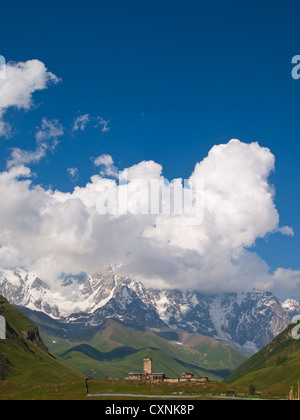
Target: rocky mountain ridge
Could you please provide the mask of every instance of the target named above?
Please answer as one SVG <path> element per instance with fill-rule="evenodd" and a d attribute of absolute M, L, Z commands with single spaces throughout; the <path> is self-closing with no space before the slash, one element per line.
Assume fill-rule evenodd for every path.
<path fill-rule="evenodd" d="M 197 291 L 147 289 L 131 276 L 124 277 L 117 275 L 112 266 L 104 272 L 93 275 L 83 274 L 72 276 L 65 276 L 55 288 L 35 274 L 19 269 L 0 272 L 0 293 L 16 306 L 43 313 L 59 322 L 76 325 L 81 328 L 101 327 L 110 317 L 137 328 L 162 328 L 166 327 L 204 335 L 226 342 L 245 354 L 252 354 L 262 348 L 289 325 L 293 316 L 300 310 L 300 303 L 294 299 L 281 302 L 270 292 L 255 290 L 249 292 L 208 295 Z"/>

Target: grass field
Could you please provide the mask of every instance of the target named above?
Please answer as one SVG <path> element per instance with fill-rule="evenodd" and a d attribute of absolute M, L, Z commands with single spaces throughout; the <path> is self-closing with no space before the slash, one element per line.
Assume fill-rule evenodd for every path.
<path fill-rule="evenodd" d="M 192 400 L 197 398 L 197 396 L 201 396 L 206 399 L 212 398 L 212 394 L 215 396 L 221 396 L 227 394 L 227 391 L 244 392 L 248 391 L 243 388 L 233 387 L 220 382 L 212 382 L 205 385 L 197 384 L 162 384 L 132 383 L 121 380 L 88 380 L 88 392 L 91 394 L 115 394 L 116 396 L 106 397 L 108 396 L 98 397 L 87 397 L 87 390 L 85 381 L 62 384 L 33 387 L 31 386 L 23 386 L 7 383 L 0 384 L 0 400 L 96 400 L 134 400 L 134 397 L 118 397 L 117 394 L 125 394 L 146 395 L 155 398 L 154 396 L 171 395 L 179 399 L 181 396 L 188 397 Z M 137 397 L 137 400 L 144 399 Z"/>
<path fill-rule="evenodd" d="M 182 383 L 176 384 L 162 383 L 158 384 L 144 383 L 136 383 L 120 380 L 121 381 L 105 380 L 88 380 L 88 390 L 90 394 L 109 394 L 113 393 L 118 394 L 133 394 L 156 395 L 172 395 L 174 394 L 194 397 L 198 395 L 206 395 L 211 393 L 218 394 L 226 393 L 227 391 L 232 390 L 239 392 L 241 388 L 232 387 L 220 382 L 212 382 L 205 384 L 200 384 Z"/>
<path fill-rule="evenodd" d="M 85 382 L 83 381 L 77 382 L 64 384 L 60 384 L 35 386 L 22 386 L 10 383 L 6 383 L 0 384 L 0 400 L 70 400 L 82 400 L 87 399 L 86 394 Z"/>
<path fill-rule="evenodd" d="M 210 382 L 206 384 L 166 384 L 134 383 L 123 380 L 93 380 L 88 380 L 88 387 L 84 381 L 73 382 L 62 384 L 32 386 L 9 383 L 0 383 L 0 400 L 91 400 L 114 401 L 159 399 L 159 396 L 171 396 L 175 400 L 179 400 L 182 398 L 189 400 L 215 400 L 227 398 L 227 392 L 234 392 L 237 399 L 278 399 L 278 396 L 273 396 L 269 394 L 256 395 L 255 398 L 248 395 L 248 387 L 244 386 L 230 385 L 220 382 Z M 105 394 L 101 396 L 87 397 L 87 390 L 89 394 Z M 281 398 L 286 400 L 287 396 L 283 394 Z M 168 398 L 162 398 L 162 400 L 168 400 Z M 114 394 L 109 396 L 106 394 Z M 143 395 L 146 397 L 139 397 Z"/>

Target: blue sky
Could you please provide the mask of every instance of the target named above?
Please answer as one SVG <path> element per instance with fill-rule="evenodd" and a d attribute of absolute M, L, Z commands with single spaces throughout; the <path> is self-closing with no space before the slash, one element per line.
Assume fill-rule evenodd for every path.
<path fill-rule="evenodd" d="M 118 167 L 128 167 L 144 160 L 153 160 L 162 165 L 165 178 L 189 177 L 197 162 L 205 158 L 212 147 L 236 138 L 246 143 L 257 142 L 262 146 L 269 148 L 276 158 L 276 169 L 270 178 L 276 189 L 275 201 L 282 224 L 294 228 L 294 237 L 275 234 L 257 240 L 256 252 L 273 268 L 280 267 L 299 270 L 300 228 L 299 214 L 300 154 L 299 116 L 300 112 L 300 80 L 292 80 L 292 56 L 300 53 L 299 1 L 215 1 L 205 2 L 186 0 L 143 0 L 29 1 L 11 1 L 1 5 L 0 52 L 8 61 L 21 62 L 37 58 L 62 81 L 47 89 L 34 94 L 34 107 L 28 111 L 9 109 L 4 118 L 13 124 L 13 137 L 0 140 L 1 166 L 3 171 L 11 148 L 34 149 L 36 131 L 44 117 L 58 120 L 65 129 L 64 134 L 54 152 L 32 167 L 36 175 L 34 182 L 44 186 L 51 186 L 64 192 L 73 191 L 74 184 L 66 172 L 67 168 L 78 167 L 77 185 L 84 186 L 97 170 L 90 159 L 105 153 L 111 155 Z M 84 131 L 71 132 L 75 117 L 87 114 L 93 119 Z M 95 126 L 97 115 L 109 122 L 109 131 L 103 132 Z"/>

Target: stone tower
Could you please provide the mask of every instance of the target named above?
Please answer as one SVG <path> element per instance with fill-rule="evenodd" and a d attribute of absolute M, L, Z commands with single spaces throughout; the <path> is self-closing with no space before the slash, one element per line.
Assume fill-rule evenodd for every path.
<path fill-rule="evenodd" d="M 152 359 L 150 358 L 145 358 L 144 361 L 144 374 L 146 375 L 150 375 L 152 372 Z"/>

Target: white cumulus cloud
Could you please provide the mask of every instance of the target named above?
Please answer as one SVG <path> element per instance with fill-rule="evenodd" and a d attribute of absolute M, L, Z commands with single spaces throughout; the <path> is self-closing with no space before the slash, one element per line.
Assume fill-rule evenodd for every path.
<path fill-rule="evenodd" d="M 35 137 L 37 146 L 36 145 L 36 150 L 32 151 L 25 150 L 18 148 L 12 148 L 10 157 L 7 161 L 7 168 L 14 166 L 28 165 L 39 162 L 42 158 L 46 157 L 47 151 L 54 151 L 59 141 L 59 137 L 61 137 L 64 133 L 64 129 L 58 120 L 48 120 L 47 118 L 43 118 L 41 126 L 38 130 Z"/>
<path fill-rule="evenodd" d="M 11 132 L 11 126 L 4 120 L 4 116 L 7 109 L 11 107 L 15 107 L 19 109 L 29 110 L 33 105 L 33 93 L 40 90 L 46 89 L 49 83 L 56 83 L 60 80 L 54 74 L 48 71 L 44 64 L 38 60 L 28 60 L 30 61 L 16 63 L 12 62 L 6 64 L 6 78 L 0 81 L 0 136 L 9 136 Z"/>
<path fill-rule="evenodd" d="M 117 178 L 119 176 L 119 172 L 117 168 L 115 167 L 113 159 L 110 155 L 106 154 L 104 154 L 94 159 L 94 165 L 98 167 L 100 167 L 100 173 L 104 178 L 105 176 Z"/>
<path fill-rule="evenodd" d="M 279 215 L 274 203 L 275 189 L 267 182 L 275 164 L 275 159 L 270 150 L 262 147 L 258 143 L 246 144 L 235 139 L 226 144 L 215 146 L 204 160 L 196 164 L 189 181 L 204 180 L 204 222 L 196 226 L 187 224 L 185 215 L 143 214 L 98 215 L 97 208 L 101 186 L 114 186 L 119 193 L 127 186 L 101 174 L 93 176 L 85 187 L 76 187 L 72 193 L 48 190 L 32 183 L 30 170 L 23 166 L 13 166 L 8 171 L 0 173 L 0 195 L 6 199 L 0 201 L 0 267 L 5 268 L 20 266 L 37 272 L 54 281 L 63 272 L 77 273 L 83 271 L 94 272 L 109 264 L 121 263 L 121 271 L 132 274 L 148 285 L 170 287 L 194 288 L 206 292 L 225 290 L 234 291 L 255 288 L 269 289 L 282 294 L 286 289 L 290 294 L 297 295 L 300 278 L 300 272 L 278 267 L 273 273 L 267 263 L 256 254 L 253 248 L 257 239 L 278 231 L 290 235 L 291 228 L 281 228 Z M 163 176 L 163 167 L 153 161 L 139 163 L 127 169 L 128 186 L 133 186 L 141 179 L 149 183 L 154 179 L 159 179 L 169 188 Z M 114 167 L 113 158 L 107 154 L 96 158 L 94 163 L 104 170 Z"/>

